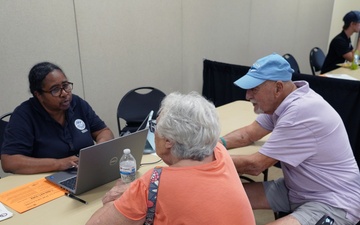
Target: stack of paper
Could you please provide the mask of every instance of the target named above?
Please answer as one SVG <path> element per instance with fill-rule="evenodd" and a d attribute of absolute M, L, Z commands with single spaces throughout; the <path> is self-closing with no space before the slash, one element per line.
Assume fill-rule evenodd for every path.
<path fill-rule="evenodd" d="M 19 213 L 22 213 L 45 203 L 60 197 L 64 196 L 65 190 L 50 183 L 44 178 L 40 178 L 42 179 L 37 180 L 2 193 L 0 193 L 0 202 L 15 210 Z"/>

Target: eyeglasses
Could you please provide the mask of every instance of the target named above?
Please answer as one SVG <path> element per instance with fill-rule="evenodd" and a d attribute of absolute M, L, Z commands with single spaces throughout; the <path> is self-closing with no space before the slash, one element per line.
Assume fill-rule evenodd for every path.
<path fill-rule="evenodd" d="M 50 93 L 51 95 L 55 97 L 59 97 L 61 94 L 63 89 L 66 93 L 70 93 L 72 91 L 73 87 L 73 83 L 69 82 L 64 82 L 66 83 L 63 83 L 61 87 L 55 87 L 53 88 L 49 91 L 41 90 L 46 93 Z"/>
<path fill-rule="evenodd" d="M 149 128 L 150 132 L 154 133 L 156 129 L 156 121 L 152 120 L 150 120 L 149 123 Z"/>

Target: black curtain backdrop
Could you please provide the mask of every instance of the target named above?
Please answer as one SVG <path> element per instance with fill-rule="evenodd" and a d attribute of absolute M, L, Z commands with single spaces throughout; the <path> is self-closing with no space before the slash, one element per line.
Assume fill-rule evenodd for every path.
<path fill-rule="evenodd" d="M 292 80 L 304 80 L 308 82 L 311 88 L 322 96 L 325 100 L 329 102 L 340 115 L 345 125 L 354 154 L 359 166 L 360 164 L 360 81 L 331 78 L 324 77 L 305 74 L 300 74 L 294 73 Z M 238 100 L 246 100 L 245 97 L 246 91 L 234 85 L 233 82 L 246 74 L 250 67 L 246 66 L 217 62 L 208 60 L 204 60 L 203 65 L 203 86 L 202 95 L 214 103 L 216 107 Z"/>

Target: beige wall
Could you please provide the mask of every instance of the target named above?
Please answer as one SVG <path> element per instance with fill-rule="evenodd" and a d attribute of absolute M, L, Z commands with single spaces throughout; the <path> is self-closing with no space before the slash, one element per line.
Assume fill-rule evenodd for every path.
<path fill-rule="evenodd" d="M 197 90 L 202 83 L 201 73 L 202 69 L 200 59 L 207 58 L 212 60 L 245 65 L 251 65 L 259 58 L 274 52 L 281 54 L 290 53 L 298 60 L 301 72 L 311 74 L 309 63 L 309 53 L 311 48 L 317 46 L 326 49 L 329 32 L 333 1 L 325 0 L 291 0 L 291 4 L 285 0 L 244 0 L 240 1 L 236 0 L 219 1 L 215 0 L 202 1 L 183 1 L 183 19 L 184 23 L 183 38 L 184 42 L 183 53 L 183 75 L 189 88 Z"/>
<path fill-rule="evenodd" d="M 116 110 L 119 100 L 128 90 L 140 86 L 155 86 L 167 93 L 176 90 L 182 91 L 182 41 L 181 1 L 133 1 L 111 0 L 103 1 L 91 0 L 0 0 L 0 28 L 2 32 L 0 47 L 1 56 L 0 65 L 1 82 L 0 87 L 5 94 L 1 95 L 1 105 L 0 114 L 13 110 L 16 106 L 29 97 L 27 77 L 28 72 L 35 63 L 42 61 L 50 61 L 59 65 L 74 84 L 74 92 L 87 100 L 116 134 Z"/>
<path fill-rule="evenodd" d="M 181 1 L 119 1 L 77 0 L 75 5 L 80 43 L 80 52 L 85 94 L 85 98 L 101 116 L 117 135 L 116 122 L 116 110 L 120 99 L 128 90 L 141 86 L 154 86 L 168 93 L 174 90 L 182 91 L 182 52 Z"/>
<path fill-rule="evenodd" d="M 1 32 L 0 45 L 0 89 L 2 93 L 0 96 L 0 114 L 11 111 L 21 102 L 30 96 L 28 88 L 27 75 L 31 67 L 36 63 L 42 61 L 50 61 L 59 64 L 74 82 L 76 92 L 83 93 L 82 83 L 78 50 L 78 43 L 76 37 L 76 26 L 74 16 L 74 11 L 71 0 L 61 0 L 57 1 L 51 0 L 44 1 L 32 0 L 0 0 L 0 28 Z"/>
<path fill-rule="evenodd" d="M 87 100 L 116 134 L 116 110 L 118 102 L 127 91 L 138 86 L 155 86 L 167 93 L 178 90 L 184 92 L 195 90 L 201 92 L 202 82 L 202 62 L 204 58 L 219 61 L 246 65 L 250 65 L 257 59 L 272 52 L 291 53 L 298 59 L 302 73 L 310 73 L 308 55 L 311 48 L 317 46 L 327 49 L 332 19 L 334 0 L 292 0 L 290 5 L 288 0 L 228 0 L 224 1 L 214 0 L 154 0 L 150 1 L 138 0 L 131 1 L 121 0 L 0 0 L 0 27 L 1 31 L 0 46 L 0 79 L 1 101 L 0 114 L 13 110 L 16 106 L 29 97 L 27 77 L 28 72 L 35 63 L 42 61 L 51 61 L 61 66 L 71 81 L 75 83 L 74 92 Z M 336 6 L 341 0 L 335 1 Z"/>

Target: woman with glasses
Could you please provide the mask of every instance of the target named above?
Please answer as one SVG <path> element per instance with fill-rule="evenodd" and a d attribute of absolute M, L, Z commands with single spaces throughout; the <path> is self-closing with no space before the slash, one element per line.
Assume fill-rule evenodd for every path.
<path fill-rule="evenodd" d="M 65 170 L 77 166 L 79 150 L 85 147 L 112 139 L 114 137 L 112 132 L 98 116 L 87 102 L 76 95 L 72 94 L 73 83 L 69 82 L 63 71 L 58 66 L 48 62 L 44 62 L 34 65 L 28 75 L 30 90 L 33 96 L 28 100 L 24 102 L 15 109 L 7 126 L 4 137 L 4 141 L 1 151 L 1 159 L 3 170 L 7 172 L 21 174 L 31 174 L 54 171 Z"/>

